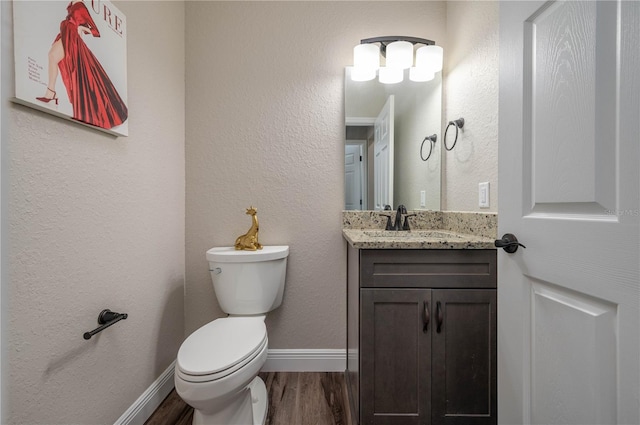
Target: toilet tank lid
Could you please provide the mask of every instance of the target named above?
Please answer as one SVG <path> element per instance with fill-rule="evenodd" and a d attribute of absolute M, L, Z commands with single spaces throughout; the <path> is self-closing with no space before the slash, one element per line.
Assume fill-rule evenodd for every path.
<path fill-rule="evenodd" d="M 207 260 L 211 262 L 235 263 L 242 262 L 255 262 L 275 260 L 284 258 L 288 256 L 289 250 L 289 246 L 263 246 L 263 249 L 254 251 L 241 250 L 237 250 L 233 247 L 216 247 L 209 249 L 206 253 Z"/>

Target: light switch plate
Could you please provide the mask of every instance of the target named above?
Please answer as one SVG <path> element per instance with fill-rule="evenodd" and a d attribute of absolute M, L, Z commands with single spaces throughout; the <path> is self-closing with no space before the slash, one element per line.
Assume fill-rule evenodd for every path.
<path fill-rule="evenodd" d="M 484 183 L 479 183 L 479 207 L 482 208 L 489 208 L 490 204 L 489 195 L 489 182 L 482 182 Z"/>
<path fill-rule="evenodd" d="M 421 192 L 420 190 L 420 207 L 425 207 L 426 205 L 426 191 L 422 190 Z"/>

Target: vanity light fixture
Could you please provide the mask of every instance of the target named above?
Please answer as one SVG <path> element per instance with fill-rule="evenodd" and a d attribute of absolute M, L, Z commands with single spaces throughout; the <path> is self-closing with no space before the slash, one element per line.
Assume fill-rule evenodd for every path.
<path fill-rule="evenodd" d="M 374 79 L 377 72 L 380 83 L 391 84 L 402 82 L 404 78 L 404 70 L 409 68 L 409 77 L 411 81 L 420 82 L 429 81 L 433 79 L 436 73 L 442 70 L 443 58 L 443 50 L 441 46 L 436 46 L 434 41 L 421 38 L 401 36 L 386 36 L 363 39 L 354 49 L 354 64 L 351 75 L 353 81 L 368 81 Z M 385 66 L 380 66 L 380 56 L 385 57 Z M 414 46 L 419 44 L 424 45 L 415 49 L 415 65 L 414 62 Z"/>

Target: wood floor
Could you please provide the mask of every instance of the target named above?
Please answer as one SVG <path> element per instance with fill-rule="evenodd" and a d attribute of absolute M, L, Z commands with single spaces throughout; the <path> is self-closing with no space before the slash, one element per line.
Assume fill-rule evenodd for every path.
<path fill-rule="evenodd" d="M 269 397 L 269 404 L 266 425 L 351 425 L 346 388 L 343 373 L 316 372 L 268 372 L 259 375 L 265 383 Z M 144 425 L 191 425 L 193 409 L 182 401 L 174 389 L 147 421 Z"/>

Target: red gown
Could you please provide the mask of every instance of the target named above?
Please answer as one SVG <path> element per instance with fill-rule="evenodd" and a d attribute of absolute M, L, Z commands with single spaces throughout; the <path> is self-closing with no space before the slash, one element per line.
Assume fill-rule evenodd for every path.
<path fill-rule="evenodd" d="M 78 32 L 78 26 L 83 26 L 89 29 L 94 37 L 100 37 L 100 33 L 83 2 L 69 3 L 67 9 L 68 15 L 60 25 L 60 34 L 56 37 L 55 41 L 61 40 L 64 50 L 64 58 L 57 64 L 71 104 L 73 108 L 73 118 L 86 123 L 108 129 L 122 124 L 128 118 L 128 109 L 101 64 L 87 46 Z"/>

